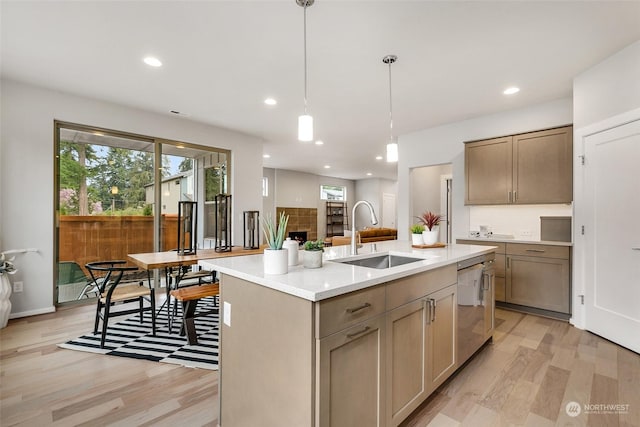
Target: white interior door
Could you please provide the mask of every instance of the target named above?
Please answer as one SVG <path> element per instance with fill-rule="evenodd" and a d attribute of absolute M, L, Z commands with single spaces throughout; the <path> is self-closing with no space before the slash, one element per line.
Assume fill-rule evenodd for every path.
<path fill-rule="evenodd" d="M 585 320 L 587 329 L 636 352 L 640 352 L 640 138 L 640 120 L 586 137 L 584 141 L 585 165 L 585 196 L 587 208 L 585 242 Z"/>
<path fill-rule="evenodd" d="M 396 228 L 396 195 L 392 193 L 383 193 L 382 208 L 382 227 L 391 228 Z"/>

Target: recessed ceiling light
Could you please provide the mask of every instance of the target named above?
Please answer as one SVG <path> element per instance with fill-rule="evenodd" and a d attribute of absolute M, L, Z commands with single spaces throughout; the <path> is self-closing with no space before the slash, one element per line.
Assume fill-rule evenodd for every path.
<path fill-rule="evenodd" d="M 509 87 L 503 91 L 503 94 L 507 95 L 511 95 L 516 93 L 520 91 L 521 90 L 517 87 Z"/>
<path fill-rule="evenodd" d="M 325 169 L 329 169 L 332 167 L 329 165 L 325 165 L 324 167 Z"/>
<path fill-rule="evenodd" d="M 273 98 L 266 98 L 264 101 L 265 104 L 268 105 L 272 106 L 277 104 L 277 101 Z"/>
<path fill-rule="evenodd" d="M 148 65 L 154 67 L 158 67 L 162 66 L 162 62 L 158 59 L 154 57 L 146 57 L 142 60 Z"/>
<path fill-rule="evenodd" d="M 315 145 L 322 145 L 325 143 L 321 140 L 317 140 L 316 142 L 315 140 Z"/>
<path fill-rule="evenodd" d="M 366 175 L 368 176 L 372 176 L 372 173 L 371 172 L 367 172 Z"/>
<path fill-rule="evenodd" d="M 268 154 L 263 154 L 263 158 L 269 158 L 272 157 Z"/>
<path fill-rule="evenodd" d="M 381 160 L 384 158 L 381 156 L 376 156 L 375 160 L 376 159 L 377 160 Z"/>

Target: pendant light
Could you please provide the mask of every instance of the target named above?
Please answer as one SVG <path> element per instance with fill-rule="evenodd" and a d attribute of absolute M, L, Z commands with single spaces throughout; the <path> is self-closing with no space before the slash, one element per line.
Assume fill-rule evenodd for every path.
<path fill-rule="evenodd" d="M 396 141 L 393 136 L 393 127 L 392 104 L 391 71 L 391 66 L 397 59 L 397 55 L 388 55 L 383 58 L 383 62 L 389 66 L 389 94 L 390 116 L 390 138 L 389 142 L 386 146 L 386 162 L 398 162 L 398 145 Z"/>
<path fill-rule="evenodd" d="M 300 6 L 304 8 L 304 114 L 298 117 L 298 141 L 308 142 L 313 140 L 313 117 L 307 113 L 307 53 L 306 30 L 306 9 L 314 4 L 314 0 L 296 0 L 296 3 Z"/>

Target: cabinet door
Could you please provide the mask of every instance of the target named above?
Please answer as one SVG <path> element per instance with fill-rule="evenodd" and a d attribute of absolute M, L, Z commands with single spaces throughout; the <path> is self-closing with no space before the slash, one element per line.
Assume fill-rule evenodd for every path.
<path fill-rule="evenodd" d="M 388 388 L 387 403 L 387 425 L 396 426 L 412 412 L 428 396 L 426 368 L 426 344 L 427 300 L 423 299 L 406 304 L 387 313 L 386 325 L 387 347 L 386 371 Z"/>
<path fill-rule="evenodd" d="M 571 314 L 569 309 L 570 277 L 569 260 L 564 259 L 507 255 L 506 282 L 506 302 L 564 313 Z"/>
<path fill-rule="evenodd" d="M 434 390 L 456 370 L 456 330 L 457 284 L 443 289 L 428 296 L 430 308 L 427 319 L 427 343 L 428 347 L 427 364 L 428 389 L 429 393 Z"/>
<path fill-rule="evenodd" d="M 317 414 L 319 426 L 385 426 L 384 407 L 385 384 L 384 371 L 384 314 L 363 322 L 355 326 L 319 340 L 319 369 L 318 373 L 319 395 L 317 405 L 319 409 Z"/>
<path fill-rule="evenodd" d="M 488 140 L 465 143 L 465 204 L 506 204 L 511 202 L 513 160 L 512 155 L 512 137 L 505 137 Z"/>
<path fill-rule="evenodd" d="M 570 203 L 573 199 L 572 174 L 572 126 L 513 136 L 513 156 L 514 160 L 513 173 L 513 202 L 520 204 L 541 203 Z"/>
<path fill-rule="evenodd" d="M 495 270 L 484 271 L 483 286 L 484 321 L 484 336 L 485 340 L 490 338 L 493 335 L 495 323 L 494 315 L 495 311 L 495 285 L 496 281 Z"/>
<path fill-rule="evenodd" d="M 496 274 L 494 281 L 494 287 L 495 301 L 504 302 L 506 301 L 506 295 L 505 277 L 498 277 Z"/>

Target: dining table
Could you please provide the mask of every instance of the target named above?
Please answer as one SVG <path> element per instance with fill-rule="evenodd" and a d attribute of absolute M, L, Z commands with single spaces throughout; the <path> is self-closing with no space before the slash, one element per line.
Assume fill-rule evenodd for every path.
<path fill-rule="evenodd" d="M 177 288 L 180 282 L 184 278 L 198 278 L 198 280 L 209 274 L 215 279 L 215 272 L 192 272 L 188 271 L 188 267 L 197 264 L 200 260 L 249 255 L 259 254 L 263 253 L 266 244 L 258 248 L 246 248 L 239 246 L 232 246 L 230 251 L 218 251 L 215 249 L 197 249 L 195 253 L 187 254 L 180 254 L 177 250 L 142 253 L 127 254 L 128 260 L 139 268 L 147 271 L 148 279 L 151 286 L 151 271 L 158 269 L 163 269 L 165 276 L 165 283 L 166 299 L 158 310 L 160 312 L 165 304 L 167 304 L 167 315 L 170 320 L 170 308 L 169 310 L 170 291 Z"/>

